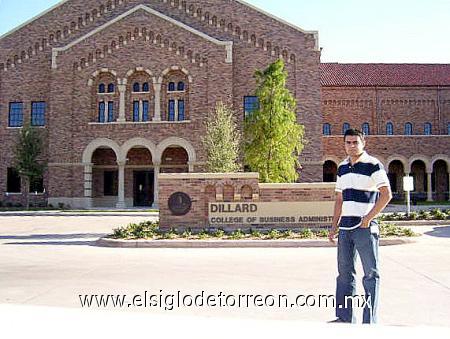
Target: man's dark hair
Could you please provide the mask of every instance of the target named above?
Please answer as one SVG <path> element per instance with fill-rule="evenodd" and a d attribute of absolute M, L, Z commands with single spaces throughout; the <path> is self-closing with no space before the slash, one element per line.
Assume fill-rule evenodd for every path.
<path fill-rule="evenodd" d="M 362 139 L 360 140 L 364 140 L 364 133 L 361 131 L 357 129 L 347 129 L 344 134 L 344 141 L 347 136 L 358 136 Z"/>

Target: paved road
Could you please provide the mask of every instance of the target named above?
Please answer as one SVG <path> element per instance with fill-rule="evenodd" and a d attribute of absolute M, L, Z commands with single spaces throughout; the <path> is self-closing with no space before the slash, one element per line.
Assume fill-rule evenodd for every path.
<path fill-rule="evenodd" d="M 79 294 L 124 294 L 165 293 L 199 294 L 202 290 L 209 294 L 285 294 L 292 298 L 299 294 L 334 294 L 336 270 L 336 248 L 262 249 L 124 249 L 102 248 L 94 246 L 95 240 L 120 225 L 142 220 L 143 216 L 0 216 L 0 303 L 54 306 L 80 308 Z M 417 243 L 381 248 L 381 283 L 380 323 L 388 325 L 433 325 L 450 327 L 450 226 L 415 228 L 425 234 Z M 160 308 L 126 308 L 134 312 L 155 312 L 161 314 L 213 316 L 247 319 L 301 320 L 305 321 L 324 322 L 334 318 L 333 308 L 274 308 L 266 307 L 232 308 L 206 307 L 200 308 L 187 307 L 168 311 Z M 362 292 L 360 264 L 358 270 L 358 294 Z M 165 299 L 170 306 L 170 296 Z"/>

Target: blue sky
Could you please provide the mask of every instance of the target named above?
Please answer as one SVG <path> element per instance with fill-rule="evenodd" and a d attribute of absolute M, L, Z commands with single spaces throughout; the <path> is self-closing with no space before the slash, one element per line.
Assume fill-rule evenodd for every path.
<path fill-rule="evenodd" d="M 323 47 L 322 62 L 359 62 L 450 63 L 450 0 L 278 0 L 246 0 L 252 4 L 306 30 L 319 30 L 319 46 Z M 0 0 L 0 36 L 55 4 L 60 0 Z"/>

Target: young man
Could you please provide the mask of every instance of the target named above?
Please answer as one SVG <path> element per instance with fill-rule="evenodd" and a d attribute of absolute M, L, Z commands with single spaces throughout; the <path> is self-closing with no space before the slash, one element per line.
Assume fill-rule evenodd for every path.
<path fill-rule="evenodd" d="M 338 272 L 336 294 L 336 313 L 337 319 L 332 322 L 355 322 L 355 318 L 350 297 L 355 295 L 355 269 L 356 251 L 359 255 L 363 266 L 364 276 L 362 280 L 366 296 L 363 314 L 363 323 L 376 323 L 379 281 L 378 254 L 379 228 L 375 218 L 386 206 L 392 198 L 389 181 L 383 166 L 379 160 L 369 155 L 364 151 L 365 141 L 363 133 L 354 129 L 348 129 L 344 136 L 345 150 L 348 156 L 338 167 L 336 187 L 336 198 L 332 228 L 329 235 L 329 239 L 332 243 L 338 231 Z"/>

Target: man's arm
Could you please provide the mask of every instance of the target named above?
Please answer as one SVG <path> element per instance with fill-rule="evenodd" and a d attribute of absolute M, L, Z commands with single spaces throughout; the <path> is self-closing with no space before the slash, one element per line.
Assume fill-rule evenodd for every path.
<path fill-rule="evenodd" d="M 332 227 L 329 233 L 329 241 L 333 243 L 336 241 L 334 240 L 337 230 L 341 216 L 342 211 L 342 207 L 343 201 L 342 192 L 336 192 L 336 199 L 334 207 L 334 213 L 333 218 Z"/>
<path fill-rule="evenodd" d="M 365 216 L 364 217 L 362 221 L 361 228 L 368 228 L 372 220 L 377 217 L 380 212 L 386 207 L 392 198 L 392 194 L 391 190 L 389 186 L 384 186 L 379 188 L 380 194 L 380 196 L 375 205 L 369 213 Z"/>

